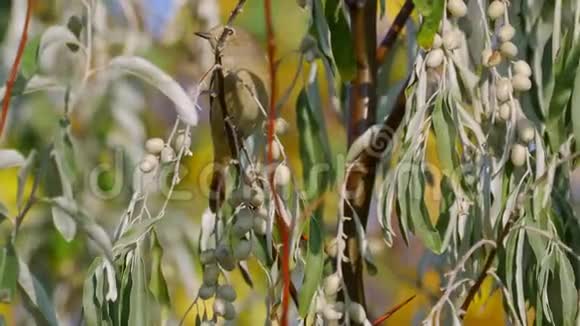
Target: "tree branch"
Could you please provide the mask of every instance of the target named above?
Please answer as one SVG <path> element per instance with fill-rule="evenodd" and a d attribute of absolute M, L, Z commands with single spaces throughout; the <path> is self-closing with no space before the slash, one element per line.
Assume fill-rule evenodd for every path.
<path fill-rule="evenodd" d="M 28 37 L 28 30 L 31 14 L 32 0 L 28 0 L 27 5 L 26 16 L 23 29 L 16 56 L 13 64 L 11 70 L 8 80 L 6 82 L 6 89 L 3 100 L 2 105 L 2 110 L 0 118 L 0 137 L 2 136 L 8 113 L 13 90 L 18 74 L 20 63 L 22 59 L 24 53 L 25 47 Z"/>
<path fill-rule="evenodd" d="M 406 0 L 393 22 L 387 33 L 381 42 L 379 47 L 377 51 L 377 62 L 383 62 L 385 58 L 392 48 L 397 38 L 407 21 L 415 7 L 413 1 L 414 0 Z"/>
<path fill-rule="evenodd" d="M 350 11 L 356 61 L 358 69 L 356 79 L 352 82 L 351 95 L 351 115 L 348 128 L 348 142 L 349 146 L 367 129 L 375 123 L 376 115 L 376 81 L 379 65 L 384 59 L 387 52 L 393 45 L 399 33 L 413 8 L 412 0 L 408 0 L 402 8 L 378 50 L 376 46 L 376 1 L 352 0 L 347 2 Z M 366 228 L 370 204 L 372 197 L 377 165 L 382 155 L 387 148 L 393 135 L 401 123 L 405 114 L 406 100 L 403 88 L 399 95 L 393 112 L 384 120 L 378 136 L 373 141 L 370 148 L 365 150 L 345 177 L 346 181 L 347 198 L 344 199 L 343 206 L 347 219 L 344 223 L 344 232 L 347 236 L 346 247 L 348 262 L 343 262 L 343 273 L 348 294 L 352 301 L 358 302 L 365 306 L 365 300 L 362 263 L 357 238 L 357 233 L 355 217 L 359 218 L 362 225 Z"/>
<path fill-rule="evenodd" d="M 275 34 L 272 13 L 272 0 L 264 0 L 264 12 L 266 24 L 267 44 L 267 51 L 269 63 L 270 85 L 270 96 L 267 126 L 267 140 L 268 146 L 267 161 L 267 165 L 273 162 L 274 129 L 276 114 L 277 88 L 277 70 L 276 51 Z M 282 296 L 282 312 L 280 322 L 281 326 L 287 326 L 288 322 L 289 304 L 291 292 L 290 257 L 290 236 L 292 225 L 289 228 L 281 217 L 281 210 L 280 203 L 277 197 L 276 189 L 274 181 L 275 169 L 270 169 L 270 173 L 268 177 L 274 201 L 275 208 L 276 220 L 282 243 L 282 256 L 281 263 L 283 287 Z"/>

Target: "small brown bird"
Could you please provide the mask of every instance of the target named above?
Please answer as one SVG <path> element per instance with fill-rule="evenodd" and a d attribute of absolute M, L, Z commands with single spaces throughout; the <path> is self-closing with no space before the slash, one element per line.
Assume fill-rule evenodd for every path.
<path fill-rule="evenodd" d="M 239 159 L 232 156 L 225 127 L 225 118 L 220 103 L 220 96 L 224 96 L 227 112 L 230 117 L 238 137 L 245 139 L 259 128 L 264 118 L 260 106 L 266 109 L 269 96 L 266 86 L 269 82 L 269 76 L 267 66 L 267 59 L 264 49 L 250 34 L 240 29 L 236 29 L 233 33 L 227 37 L 221 50 L 222 58 L 221 68 L 224 76 L 224 88 L 225 94 L 219 94 L 220 91 L 216 82 L 212 83 L 212 93 L 216 96 L 213 100 L 210 115 L 211 132 L 214 150 L 214 168 L 210 188 L 210 208 L 214 213 L 219 209 L 225 197 L 225 179 L 227 168 L 232 161 Z M 219 26 L 206 33 L 197 33 L 197 35 L 209 40 L 213 50 L 218 50 L 218 41 L 224 30 L 224 26 Z"/>

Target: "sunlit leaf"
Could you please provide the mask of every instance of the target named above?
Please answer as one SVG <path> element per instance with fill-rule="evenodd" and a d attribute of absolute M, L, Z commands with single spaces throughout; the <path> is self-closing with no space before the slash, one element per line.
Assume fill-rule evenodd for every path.
<path fill-rule="evenodd" d="M 26 163 L 26 159 L 19 152 L 15 150 L 3 149 L 5 150 L 0 150 L 0 169 L 3 169 L 17 167 L 22 166 Z"/>
<path fill-rule="evenodd" d="M 189 125 L 196 125 L 198 121 L 198 117 L 195 104 L 182 87 L 172 78 L 166 73 L 150 62 L 143 58 L 134 56 L 119 56 L 111 60 L 108 67 L 112 71 L 120 71 L 134 75 L 151 84 L 168 97 L 175 105 L 180 118 Z"/>
<path fill-rule="evenodd" d="M 439 29 L 439 25 L 443 17 L 443 14 L 445 2 L 444 0 L 414 0 L 415 6 L 417 7 L 419 14 L 423 15 L 423 20 L 417 36 L 417 42 L 421 47 L 426 49 L 430 48 L 435 35 Z"/>
<path fill-rule="evenodd" d="M 312 107 L 308 99 L 306 91 L 302 90 L 298 98 L 297 105 L 297 123 L 298 127 L 301 131 L 299 139 L 300 150 L 303 169 L 303 174 L 304 184 L 315 189 L 308 189 L 308 194 L 310 198 L 316 198 L 323 195 L 324 191 L 329 184 L 328 173 L 317 173 L 313 169 L 317 167 L 326 166 L 327 162 L 324 157 L 323 144 L 320 139 L 321 129 L 312 110 L 321 110 L 320 106 L 316 107 Z M 299 295 L 299 313 L 303 318 L 309 312 L 311 301 L 321 281 L 324 262 L 323 245 L 322 206 L 319 205 L 312 216 L 306 217 L 310 219 L 308 238 L 308 251 L 306 259 L 305 275 L 305 279 Z"/>
<path fill-rule="evenodd" d="M 53 207 L 52 210 L 53 223 L 57 229 L 61 234 L 66 241 L 69 242 L 73 240 L 76 233 L 76 223 L 72 217 L 68 215 L 65 211 L 57 207 Z"/>

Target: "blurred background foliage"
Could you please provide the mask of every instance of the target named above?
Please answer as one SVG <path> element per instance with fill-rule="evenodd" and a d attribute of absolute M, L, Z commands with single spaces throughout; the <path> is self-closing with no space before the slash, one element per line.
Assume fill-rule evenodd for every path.
<path fill-rule="evenodd" d="M 136 164 L 146 138 L 167 135 L 176 116 L 166 97 L 140 83 L 129 79 L 99 92 L 102 96 L 72 112 L 72 132 L 76 143 L 81 145 L 79 170 L 82 175 L 98 167 L 106 167 L 97 177 L 98 188 L 105 194 L 113 191 L 120 178 L 125 178 L 120 191 L 110 198 L 101 198 L 90 193 L 83 194 L 83 199 L 100 223 L 112 230 L 128 201 L 130 194 L 130 176 L 116 176 L 110 167 L 118 163 L 119 147 L 122 153 L 131 153 L 120 163 L 129 169 Z M 226 20 L 238 0 L 145 0 L 133 1 L 105 0 L 110 31 L 96 31 L 98 36 L 109 40 L 105 50 L 111 55 L 129 51 L 147 58 L 187 86 L 195 84 L 207 66 L 209 46 L 194 36 L 195 32 Z M 195 252 L 200 217 L 207 204 L 202 188 L 207 182 L 207 166 L 213 160 L 206 104 L 201 114 L 204 118 L 203 123 L 193 130 L 192 145 L 193 156 L 186 160 L 187 176 L 178 189 L 192 192 L 192 199 L 185 201 L 172 201 L 159 238 L 168 253 L 163 268 L 169 284 L 172 314 L 179 317 L 186 311 L 199 284 L 199 269 Z M 368 230 L 378 269 L 376 275 L 367 278 L 368 298 L 372 315 L 377 315 L 413 295 L 417 297 L 387 321 L 384 325 L 409 325 L 419 322 L 438 295 L 443 271 L 436 269 L 443 264 L 435 255 L 424 256 L 424 249 L 418 241 L 412 241 L 408 248 L 398 239 L 392 248 L 385 249 L 380 228 L 372 218 Z M 54 299 L 60 317 L 69 316 L 68 324 L 79 318 L 81 291 L 85 273 L 95 254 L 83 236 L 77 235 L 73 241 L 67 243 L 53 226 L 49 210 L 39 207 L 27 218 L 17 245 L 21 254 L 28 259 L 33 274 L 38 277 Z M 18 149 L 25 154 L 44 145 L 58 133 L 58 122 L 62 115 L 62 96 L 53 92 L 42 92 L 15 99 L 2 147 Z M 275 0 L 274 18 L 279 54 L 283 59 L 279 67 L 280 89 L 286 89 L 291 83 L 299 63 L 297 51 L 307 30 L 308 14 L 292 0 Z M 29 40 L 36 40 L 48 25 L 65 23 L 71 15 L 83 15 L 81 0 L 38 0 L 34 2 L 33 21 Z M 491 288 L 487 281 L 482 291 L 465 318 L 465 325 L 504 325 L 501 292 Z M 248 325 L 263 322 L 265 312 L 263 303 L 264 283 L 257 278 L 256 289 L 247 287 L 239 274 L 234 274 L 232 283 L 236 284 L 244 307 L 237 324 Z M 298 132 L 295 121 L 295 102 L 300 85 L 300 81 L 280 113 L 290 124 L 290 131 L 281 138 L 289 157 L 291 168 L 298 175 L 302 174 L 298 151 Z M 12 1 L 0 0 L 0 39 L 2 43 L 0 80 L 5 80 L 17 44 L 10 37 Z M 249 0 L 236 25 L 252 33 L 256 41 L 264 45 L 265 31 L 262 0 Z M 0 201 L 9 209 L 11 217 L 16 214 L 17 169 L 0 170 Z M 336 114 L 325 108 L 334 156 L 346 153 L 346 134 L 342 123 Z M 404 78 L 408 65 L 406 44 L 401 40 L 396 51 L 386 85 L 395 85 Z M 0 303 L 0 312 L 8 326 L 20 324 L 24 311 L 19 301 L 9 305 Z M 386 16 L 380 21 L 379 38 L 384 34 L 404 0 L 387 1 Z M 330 190 L 327 194 L 326 217 L 336 216 L 338 194 Z M 428 189 L 427 197 L 433 210 L 438 207 L 439 189 Z M 58 182 L 49 176 L 50 182 L 40 191 L 48 193 L 58 192 Z M 198 2 L 206 2 L 207 15 L 200 21 Z M 329 234 L 334 234 L 336 220 L 330 218 L 326 221 Z M 437 167 L 437 156 L 431 149 L 427 159 Z M 6 229 L 0 229 L 0 245 L 8 238 Z M 122 3 L 131 7 L 133 18 L 128 18 Z M 249 268 L 258 275 L 262 272 L 254 262 Z M 321 73 L 320 80 L 324 99 L 325 79 Z M 195 315 L 190 314 L 185 324 L 193 324 Z M 130 114 L 115 111 L 129 110 Z M 213 18 L 211 9 L 217 9 Z M 136 44 L 126 44 L 131 39 Z"/>

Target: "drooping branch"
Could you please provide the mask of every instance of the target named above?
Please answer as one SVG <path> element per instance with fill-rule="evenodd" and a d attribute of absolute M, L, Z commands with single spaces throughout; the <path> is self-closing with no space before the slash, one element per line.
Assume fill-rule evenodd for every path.
<path fill-rule="evenodd" d="M 20 63 L 21 62 L 28 37 L 28 29 L 31 17 L 32 0 L 28 0 L 27 5 L 26 15 L 21 37 L 14 62 L 12 66 L 10 74 L 6 84 L 5 92 L 2 104 L 2 110 L 0 118 L 0 137 L 2 136 L 8 113 L 13 90 L 18 74 Z"/>

